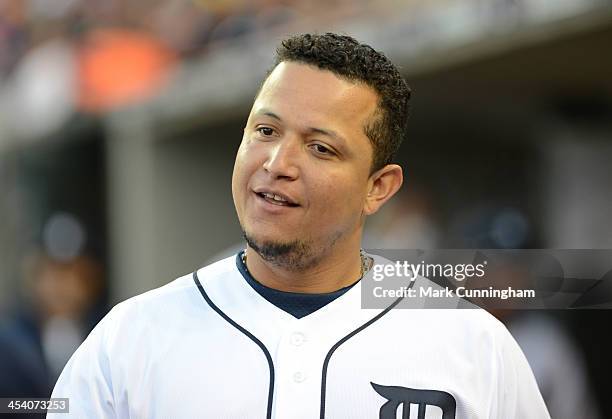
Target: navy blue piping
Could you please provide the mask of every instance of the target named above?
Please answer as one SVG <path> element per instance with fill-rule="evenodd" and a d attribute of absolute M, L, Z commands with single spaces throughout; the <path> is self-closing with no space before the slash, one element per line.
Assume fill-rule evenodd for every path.
<path fill-rule="evenodd" d="M 400 297 L 388 307 L 376 316 L 358 328 L 347 335 L 336 343 L 329 351 L 324 361 L 322 371 L 321 397 L 320 412 L 320 419 L 325 419 L 325 413 L 326 387 L 328 365 L 333 354 L 339 347 L 351 338 L 381 318 L 397 305 L 405 297 Z"/>
<path fill-rule="evenodd" d="M 205 291 L 197 276 L 197 270 L 193 274 L 194 281 L 207 304 L 225 320 L 245 335 L 261 348 L 267 360 L 270 374 L 269 381 L 268 399 L 267 406 L 267 413 L 266 418 L 271 419 L 272 415 L 272 409 L 275 377 L 273 360 L 269 352 L 263 343 L 251 333 L 233 320 L 213 303 L 212 301 Z"/>

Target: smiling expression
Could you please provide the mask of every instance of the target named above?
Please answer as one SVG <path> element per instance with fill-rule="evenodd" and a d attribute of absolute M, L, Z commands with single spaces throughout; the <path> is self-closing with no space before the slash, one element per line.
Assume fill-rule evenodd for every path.
<path fill-rule="evenodd" d="M 282 62 L 272 72 L 263 85 L 250 113 L 236 158 L 232 180 L 232 193 L 239 220 L 245 235 L 256 244 L 295 245 L 312 259 L 339 241 L 360 240 L 364 217 L 364 210 L 373 156 L 373 148 L 363 129 L 376 111 L 379 97 L 374 90 L 364 84 L 347 81 L 330 72 L 309 65 L 292 62 Z"/>

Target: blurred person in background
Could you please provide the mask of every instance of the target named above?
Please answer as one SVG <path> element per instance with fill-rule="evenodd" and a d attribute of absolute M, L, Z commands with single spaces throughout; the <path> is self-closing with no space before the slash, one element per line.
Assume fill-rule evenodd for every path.
<path fill-rule="evenodd" d="M 600 417 L 599 409 L 593 396 L 592 387 L 582 351 L 573 338 L 561 318 L 553 312 L 541 310 L 518 310 L 508 302 L 508 307 L 496 307 L 488 310 L 505 324 L 523 351 L 530 365 L 552 418 L 557 419 L 596 419 Z M 474 204 L 456 215 L 451 223 L 455 241 L 462 248 L 499 248 L 506 249 L 529 248 L 535 244 L 529 218 L 525 212 L 518 208 L 479 204 Z M 511 285 L 516 288 L 528 288 L 532 286 L 529 273 L 521 269 L 515 264 L 498 264 L 494 269 L 490 265 L 487 275 L 489 284 Z"/>
<path fill-rule="evenodd" d="M 511 302 L 507 301 L 507 306 L 497 306 L 487 310 L 505 324 L 523 351 L 530 365 L 552 418 L 557 419 L 598 419 L 600 409 L 596 402 L 582 351 L 564 323 L 558 312 L 540 309 L 533 310 L 517 309 Z M 489 267 L 487 276 L 490 284 L 509 284 L 517 288 L 533 286 L 533 274 L 517 263 L 498 263 Z"/>
<path fill-rule="evenodd" d="M 35 251 L 26 257 L 24 264 L 24 284 L 25 303 L 19 304 L 16 310 L 0 322 L 0 397 L 50 397 L 52 386 L 68 359 L 87 335 L 99 317 L 97 306 L 102 288 L 102 270 L 100 264 L 92 257 L 82 254 L 76 256 L 68 260 L 58 260 L 45 251 Z"/>
<path fill-rule="evenodd" d="M 506 325 L 521 347 L 531 366 L 552 418 L 559 419 L 599 419 L 599 409 L 593 396 L 592 388 L 585 364 L 584 356 L 565 326 L 558 318 L 540 311 L 521 311 L 513 310 L 498 316 Z"/>

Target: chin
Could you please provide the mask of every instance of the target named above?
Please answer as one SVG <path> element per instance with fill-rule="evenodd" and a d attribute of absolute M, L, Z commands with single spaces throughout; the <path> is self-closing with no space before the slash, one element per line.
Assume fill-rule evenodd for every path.
<path fill-rule="evenodd" d="M 296 239 L 289 239 L 284 235 L 277 234 L 261 233 L 250 231 L 244 234 L 245 238 L 251 247 L 276 246 L 281 246 L 287 244 L 292 243 L 296 241 Z"/>
<path fill-rule="evenodd" d="M 245 232 L 243 229 L 243 235 L 248 245 L 254 250 L 265 258 L 270 257 L 274 255 L 278 256 L 291 254 L 297 252 L 303 254 L 306 247 L 304 242 L 298 238 L 288 239 L 285 234 L 284 236 L 278 235 L 260 234 L 251 231 Z"/>
<path fill-rule="evenodd" d="M 289 228 L 282 227 L 275 223 L 263 223 L 257 222 L 243 230 L 248 236 L 259 242 L 289 242 L 297 239 L 295 232 L 296 231 Z"/>

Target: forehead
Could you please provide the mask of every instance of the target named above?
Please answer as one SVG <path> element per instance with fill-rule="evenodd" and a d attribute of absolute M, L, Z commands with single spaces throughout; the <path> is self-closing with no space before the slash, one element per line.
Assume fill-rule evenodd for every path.
<path fill-rule="evenodd" d="M 320 69 L 314 66 L 292 62 L 281 62 L 272 72 L 264 83 L 252 109 L 252 114 L 263 108 L 272 108 L 273 112 L 281 115 L 284 120 L 296 123 L 323 125 L 353 134 L 357 131 L 363 132 L 363 128 L 366 122 L 375 112 L 378 102 L 378 95 L 373 89 L 362 83 L 357 83 L 341 78 L 330 71 Z"/>

